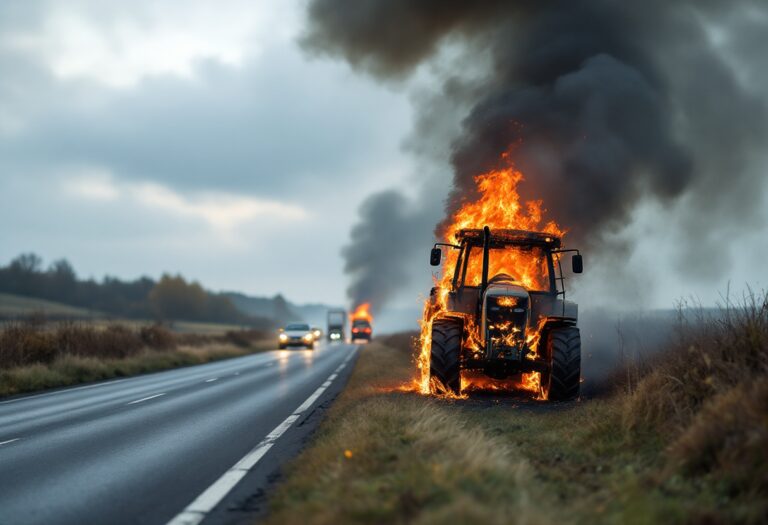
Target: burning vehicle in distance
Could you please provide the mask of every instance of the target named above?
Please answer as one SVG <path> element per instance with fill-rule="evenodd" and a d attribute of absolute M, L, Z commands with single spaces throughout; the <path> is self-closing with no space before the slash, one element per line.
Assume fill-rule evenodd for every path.
<path fill-rule="evenodd" d="M 327 314 L 327 339 L 330 341 L 345 341 L 345 327 L 347 320 L 347 311 L 339 309 L 335 309 L 333 310 L 329 310 Z"/>
<path fill-rule="evenodd" d="M 425 315 L 431 335 L 424 344 L 429 344 L 429 386 L 431 391 L 461 394 L 463 371 L 478 372 L 493 379 L 502 379 L 515 375 L 531 374 L 536 380 L 541 397 L 550 400 L 566 400 L 576 398 L 579 394 L 581 349 L 577 305 L 566 300 L 560 253 L 573 252 L 572 269 L 575 274 L 583 271 L 582 258 L 578 250 L 561 249 L 561 237 L 552 234 L 520 230 L 492 230 L 487 226 L 482 229 L 461 229 L 456 236 L 456 244 L 436 243 L 431 252 L 430 265 L 437 266 L 442 263 L 441 245 L 458 251 L 452 275 L 445 276 L 447 286 L 433 288 L 426 306 Z M 504 272 L 513 268 L 524 271 L 527 285 Z M 492 267 L 496 270 L 493 277 L 488 278 Z"/>
<path fill-rule="evenodd" d="M 280 332 L 278 338 L 278 349 L 285 349 L 290 346 L 302 346 L 308 349 L 314 349 L 315 337 L 308 324 L 300 323 L 292 323 L 285 326 Z"/>
<path fill-rule="evenodd" d="M 363 340 L 370 343 L 372 336 L 372 327 L 370 322 L 366 319 L 353 319 L 351 329 L 351 337 L 353 342 L 359 340 Z"/>
<path fill-rule="evenodd" d="M 352 320 L 351 325 L 351 338 L 352 342 L 361 340 L 363 341 L 370 342 L 372 335 L 372 324 L 373 318 L 370 312 L 370 303 L 362 303 L 357 306 L 351 316 Z"/>

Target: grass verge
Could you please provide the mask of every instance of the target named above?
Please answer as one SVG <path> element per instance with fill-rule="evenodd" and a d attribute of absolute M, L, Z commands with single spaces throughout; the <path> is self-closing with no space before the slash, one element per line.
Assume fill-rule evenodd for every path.
<path fill-rule="evenodd" d="M 649 523 L 763 523 L 768 511 L 768 340 L 768 303 L 763 298 L 719 318 L 699 319 L 680 327 L 679 339 L 665 353 L 636 374 L 636 381 L 603 398 L 558 405 L 532 401 L 518 396 L 478 395 L 466 400 L 442 400 L 402 391 L 413 375 L 409 345 L 402 338 L 383 339 L 364 348 L 348 385 L 320 427 L 313 443 L 287 469 L 286 478 L 270 501 L 269 523 Z"/>
<path fill-rule="evenodd" d="M 263 333 L 252 331 L 231 331 L 220 335 L 178 334 L 158 325 L 148 325 L 137 327 L 115 324 L 104 326 L 91 323 L 61 323 L 57 325 L 41 324 L 34 321 L 6 323 L 0 333 L 0 397 L 120 377 L 124 377 L 240 356 L 274 348 L 274 342 Z"/>

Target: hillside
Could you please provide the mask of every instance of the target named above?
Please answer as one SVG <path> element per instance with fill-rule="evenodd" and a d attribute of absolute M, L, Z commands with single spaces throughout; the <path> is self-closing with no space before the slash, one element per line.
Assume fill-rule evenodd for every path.
<path fill-rule="evenodd" d="M 42 314 L 49 318 L 71 318 L 86 319 L 103 317 L 103 313 L 96 311 L 72 306 L 57 302 L 31 297 L 2 293 L 0 293 L 0 319 L 5 318 L 14 318 L 27 316 L 35 314 Z"/>

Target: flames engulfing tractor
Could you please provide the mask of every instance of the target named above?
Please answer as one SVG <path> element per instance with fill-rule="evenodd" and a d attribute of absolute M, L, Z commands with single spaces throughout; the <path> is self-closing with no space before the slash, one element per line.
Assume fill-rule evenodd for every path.
<path fill-rule="evenodd" d="M 539 372 L 541 393 L 548 400 L 565 400 L 577 397 L 579 390 L 581 353 L 576 304 L 566 300 L 560 254 L 572 251 L 572 271 L 581 274 L 583 264 L 579 250 L 563 250 L 559 237 L 550 234 L 516 230 L 490 230 L 487 226 L 483 229 L 462 229 L 456 237 L 457 244 L 436 243 L 431 253 L 430 263 L 437 267 L 442 261 L 441 245 L 459 251 L 449 290 L 433 288 L 428 305 L 428 317 L 431 321 L 431 342 L 429 372 L 431 386 L 458 394 L 461 389 L 460 375 L 463 370 L 480 372 L 494 379 L 502 379 L 522 373 Z M 516 257 L 535 264 L 537 276 L 526 279 L 528 286 L 501 271 Z M 491 268 L 501 270 L 489 279 Z"/>

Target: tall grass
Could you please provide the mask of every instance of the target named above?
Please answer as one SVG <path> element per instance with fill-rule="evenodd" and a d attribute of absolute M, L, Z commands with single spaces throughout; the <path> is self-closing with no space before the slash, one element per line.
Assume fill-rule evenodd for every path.
<path fill-rule="evenodd" d="M 6 322 L 0 330 L 0 396 L 141 373 L 242 355 L 250 351 L 266 349 L 272 345 L 267 333 L 255 330 L 231 331 L 221 335 L 178 334 L 159 324 L 137 327 L 128 326 L 115 323 L 103 327 L 85 322 L 66 322 L 51 324 L 38 317 L 32 317 L 25 320 Z"/>
<path fill-rule="evenodd" d="M 679 431 L 688 425 L 704 404 L 740 385 L 748 385 L 761 378 L 768 377 L 768 295 L 764 292 L 759 294 L 749 293 L 738 305 L 728 301 L 717 313 L 698 308 L 680 310 L 677 335 L 668 348 L 644 364 L 641 380 L 630 390 L 624 412 L 626 426 L 629 430 L 641 432 L 646 429 L 667 432 Z"/>
<path fill-rule="evenodd" d="M 749 293 L 737 305 L 727 300 L 722 308 L 715 313 L 701 309 L 681 310 L 679 333 L 670 348 L 645 365 L 645 373 L 635 388 L 625 395 L 621 413 L 624 427 L 632 442 L 642 442 L 649 433 L 655 435 L 665 444 L 666 474 L 713 480 L 728 495 L 752 495 L 760 512 L 768 512 L 768 385 L 768 293 Z"/>
<path fill-rule="evenodd" d="M 413 363 L 409 361 L 410 336 L 382 337 L 363 350 L 345 391 L 334 404 L 312 444 L 290 467 L 271 501 L 269 523 L 724 523 L 765 524 L 768 508 L 768 300 L 764 293 L 748 295 L 736 306 L 728 300 L 719 312 L 697 308 L 681 309 L 674 340 L 664 349 L 644 359 L 630 360 L 609 379 L 625 378 L 621 388 L 606 389 L 602 397 L 555 405 L 511 398 L 446 400 L 403 392 L 399 387 L 413 376 Z"/>

